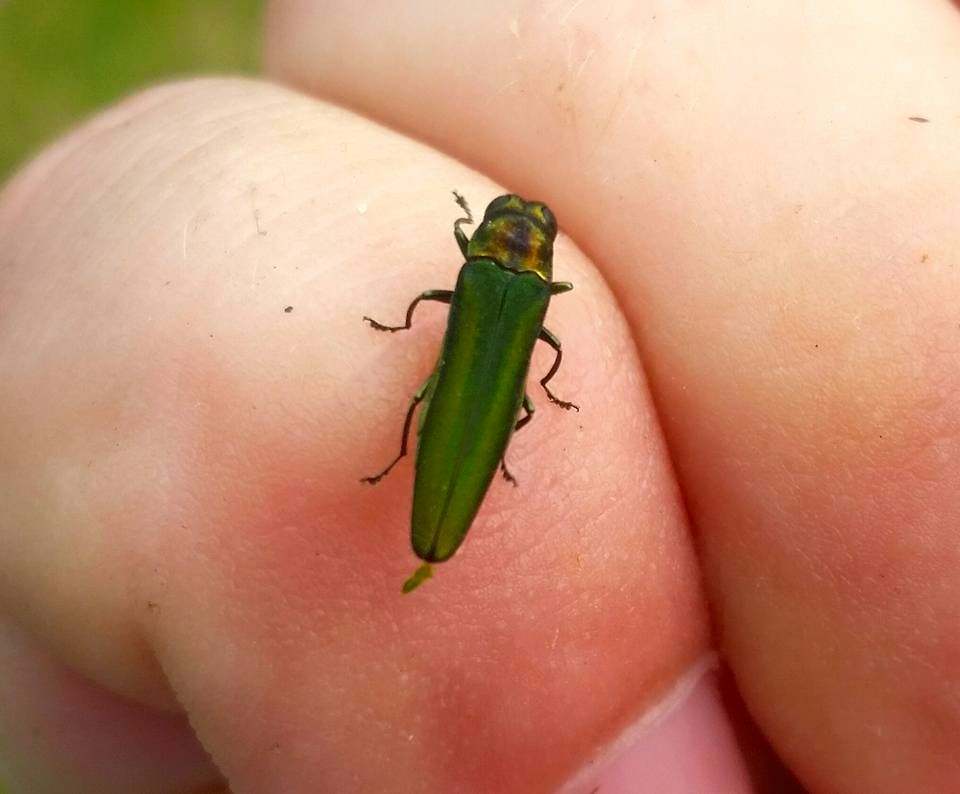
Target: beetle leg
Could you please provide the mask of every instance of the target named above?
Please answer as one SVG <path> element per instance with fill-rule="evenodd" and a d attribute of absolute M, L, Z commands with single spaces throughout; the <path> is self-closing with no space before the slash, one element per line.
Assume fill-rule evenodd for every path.
<path fill-rule="evenodd" d="M 407 454 L 408 438 L 414 412 L 417 406 L 424 398 L 434 375 L 433 374 L 419 387 L 412 400 L 407 412 L 404 423 L 402 434 L 401 448 L 399 453 L 382 472 L 376 475 L 361 478 L 361 482 L 375 484 L 390 472 L 390 470 Z"/>
<path fill-rule="evenodd" d="M 457 192 L 453 191 L 457 204 L 466 212 L 466 217 L 457 219 L 454 224 L 454 229 L 455 237 L 462 253 L 465 258 L 467 257 L 468 238 L 465 233 L 460 227 L 464 224 L 473 224 L 474 222 L 471 211 L 464 197 Z"/>
<path fill-rule="evenodd" d="M 561 341 L 544 326 L 541 330 L 538 338 L 546 343 L 556 351 L 556 357 L 554 363 L 546 375 L 540 382 L 550 400 L 561 407 L 568 410 L 571 408 L 579 412 L 579 408 L 576 404 L 558 399 L 551 391 L 547 385 L 559 369 L 562 359 Z"/>
<path fill-rule="evenodd" d="M 525 415 L 516 422 L 514 429 L 514 434 L 518 431 L 532 420 L 535 411 L 535 407 L 528 394 L 524 394 L 522 405 Z M 515 477 L 509 471 L 506 466 L 505 457 L 501 459 L 500 469 L 505 479 L 516 487 L 518 483 Z"/>
<path fill-rule="evenodd" d="M 522 403 L 522 407 L 525 412 L 524 416 L 515 423 L 514 432 L 515 433 L 531 421 L 535 412 L 535 407 L 530 397 L 525 393 Z"/>
<path fill-rule="evenodd" d="M 409 306 L 407 311 L 404 325 L 398 326 L 387 326 L 380 323 L 367 316 L 363 316 L 363 320 L 369 323 L 374 329 L 382 331 L 394 332 L 400 330 L 406 330 L 411 328 L 413 312 L 420 301 L 429 300 L 450 304 L 454 292 L 450 290 L 427 290 L 415 298 Z"/>

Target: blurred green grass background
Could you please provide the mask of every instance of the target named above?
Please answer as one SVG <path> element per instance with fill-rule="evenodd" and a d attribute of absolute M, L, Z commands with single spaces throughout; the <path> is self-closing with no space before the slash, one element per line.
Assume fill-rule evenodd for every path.
<path fill-rule="evenodd" d="M 209 73 L 249 73 L 258 69 L 260 0 L 4 0 L 0 0 L 0 184 L 17 166 L 70 126 L 103 106 L 146 85 L 181 76 Z"/>

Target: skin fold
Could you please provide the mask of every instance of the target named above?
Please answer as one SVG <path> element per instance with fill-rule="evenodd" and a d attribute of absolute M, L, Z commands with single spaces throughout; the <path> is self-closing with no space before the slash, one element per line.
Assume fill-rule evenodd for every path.
<path fill-rule="evenodd" d="M 393 6 L 272 2 L 266 18 L 266 73 L 277 82 L 202 79 L 148 90 L 105 112 L 43 152 L 0 192 L 0 674 L 17 696 L 0 723 L 19 780 L 40 781 L 31 792 L 193 791 L 227 778 L 235 792 L 396 791 L 552 791 L 665 697 L 712 648 L 728 662 L 751 719 L 811 792 L 953 792 L 960 777 L 960 638 L 954 612 L 960 596 L 960 403 L 957 110 L 960 16 L 950 2 L 830 4 L 503 3 Z M 452 188 L 479 207 L 508 189 L 548 203 L 560 220 L 554 274 L 577 289 L 552 303 L 546 323 L 564 340 L 564 367 L 550 386 L 582 408 L 573 416 L 538 398 L 538 414 L 507 452 L 519 489 L 495 482 L 465 545 L 417 594 L 398 595 L 413 558 L 408 547 L 411 466 L 400 466 L 371 492 L 357 482 L 395 455 L 406 402 L 434 363 L 444 309 L 426 305 L 404 335 L 375 335 L 360 316 L 400 320 L 408 300 L 424 288 L 451 288 L 459 265 Z M 530 374 L 549 368 L 551 352 L 537 352 Z"/>

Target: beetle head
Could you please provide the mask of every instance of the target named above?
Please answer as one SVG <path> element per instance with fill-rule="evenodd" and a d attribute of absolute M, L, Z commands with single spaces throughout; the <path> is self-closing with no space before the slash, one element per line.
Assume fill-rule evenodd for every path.
<path fill-rule="evenodd" d="M 552 212 L 545 204 L 538 202 L 529 202 L 516 195 L 508 194 L 494 199 L 487 207 L 483 219 L 468 243 L 468 256 L 493 259 L 504 268 L 515 271 L 533 271 L 549 283 L 552 279 L 552 258 L 553 242 L 557 233 L 557 222 Z"/>

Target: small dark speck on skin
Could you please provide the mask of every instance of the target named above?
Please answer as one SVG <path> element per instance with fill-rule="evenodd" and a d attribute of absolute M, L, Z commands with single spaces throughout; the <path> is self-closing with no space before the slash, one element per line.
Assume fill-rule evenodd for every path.
<path fill-rule="evenodd" d="M 920 116 L 909 116 L 909 120 L 920 123 L 929 123 L 930 119 Z"/>
<path fill-rule="evenodd" d="M 159 607 L 159 603 L 152 601 L 147 601 L 147 607 L 148 611 L 153 612 L 157 611 Z"/>
<path fill-rule="evenodd" d="M 924 263 L 928 261 L 928 254 L 924 253 L 921 257 L 921 263 Z"/>
<path fill-rule="evenodd" d="M 294 307 L 290 305 L 289 305 L 285 307 L 284 308 L 283 312 L 288 313 L 288 314 L 292 312 Z"/>

